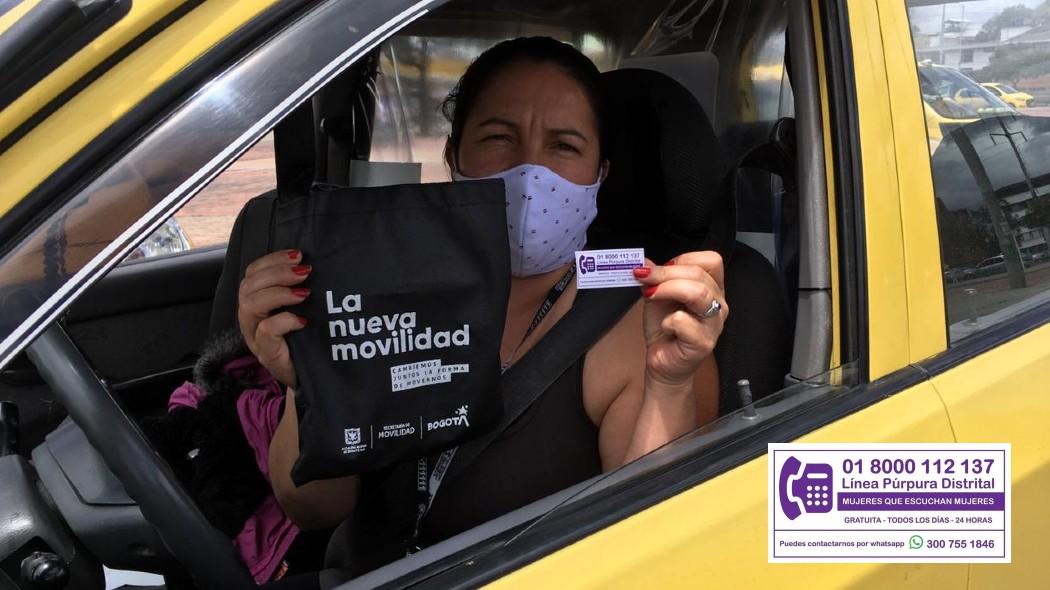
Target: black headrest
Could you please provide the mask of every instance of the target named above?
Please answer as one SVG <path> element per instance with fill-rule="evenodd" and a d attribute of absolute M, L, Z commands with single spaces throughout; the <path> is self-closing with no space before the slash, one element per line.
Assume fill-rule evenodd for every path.
<path fill-rule="evenodd" d="M 659 72 L 641 69 L 622 69 L 603 73 L 603 81 L 608 105 L 609 125 L 608 158 L 611 163 L 610 174 L 601 188 L 598 199 L 598 214 L 589 234 L 589 247 L 617 247 L 644 244 L 649 257 L 659 262 L 676 255 L 702 241 L 725 206 L 722 183 L 728 168 L 724 152 L 707 116 L 693 95 L 675 80 Z"/>

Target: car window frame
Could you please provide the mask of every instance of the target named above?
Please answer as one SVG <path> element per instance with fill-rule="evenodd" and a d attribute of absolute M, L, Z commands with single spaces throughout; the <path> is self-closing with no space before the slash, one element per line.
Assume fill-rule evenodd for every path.
<path fill-rule="evenodd" d="M 867 254 L 866 250 L 867 236 L 864 203 L 863 169 L 860 151 L 860 126 L 852 39 L 847 0 L 832 0 L 817 4 L 818 21 L 821 26 L 819 38 L 828 105 L 828 136 L 826 140 L 830 142 L 830 184 L 834 189 L 828 196 L 833 200 L 837 224 L 833 229 L 836 233 L 837 281 L 835 285 L 839 307 L 839 362 L 854 360 L 858 363 L 858 378 L 862 383 L 870 380 L 870 334 L 868 329 Z"/>

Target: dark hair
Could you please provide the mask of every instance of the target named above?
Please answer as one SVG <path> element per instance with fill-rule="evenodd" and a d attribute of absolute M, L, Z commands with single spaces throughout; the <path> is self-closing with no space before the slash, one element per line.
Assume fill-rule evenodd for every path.
<path fill-rule="evenodd" d="M 495 75 L 506 66 L 522 61 L 557 64 L 582 87 L 594 112 L 598 128 L 601 158 L 606 154 L 606 104 L 603 96 L 601 74 L 593 62 L 573 46 L 550 37 L 536 36 L 512 39 L 501 42 L 482 53 L 472 62 L 451 92 L 441 104 L 441 110 L 451 125 L 449 141 L 454 150 L 458 151 L 465 123 L 478 97 Z"/>

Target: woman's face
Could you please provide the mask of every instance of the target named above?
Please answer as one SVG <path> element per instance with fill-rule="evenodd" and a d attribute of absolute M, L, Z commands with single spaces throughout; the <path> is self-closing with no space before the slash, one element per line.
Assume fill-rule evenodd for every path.
<path fill-rule="evenodd" d="M 599 178 L 600 150 L 597 120 L 583 87 L 556 64 L 522 61 L 506 66 L 491 79 L 478 97 L 465 123 L 457 156 L 460 174 L 473 178 L 490 176 L 522 164 L 537 164 L 545 166 L 564 178 L 577 184 L 591 185 Z"/>

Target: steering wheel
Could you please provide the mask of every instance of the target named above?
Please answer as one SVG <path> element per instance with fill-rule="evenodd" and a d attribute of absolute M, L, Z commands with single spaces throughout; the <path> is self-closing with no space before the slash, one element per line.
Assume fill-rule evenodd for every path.
<path fill-rule="evenodd" d="M 157 530 L 160 537 L 170 551 L 187 569 L 199 586 L 238 589 L 257 588 L 247 568 L 235 551 L 234 545 L 209 523 L 179 483 L 170 468 L 152 448 L 138 427 L 123 411 L 61 326 L 55 322 L 26 349 L 29 358 L 91 444 L 102 456 L 109 468 L 124 485 L 129 496 L 137 502 L 144 516 Z"/>

